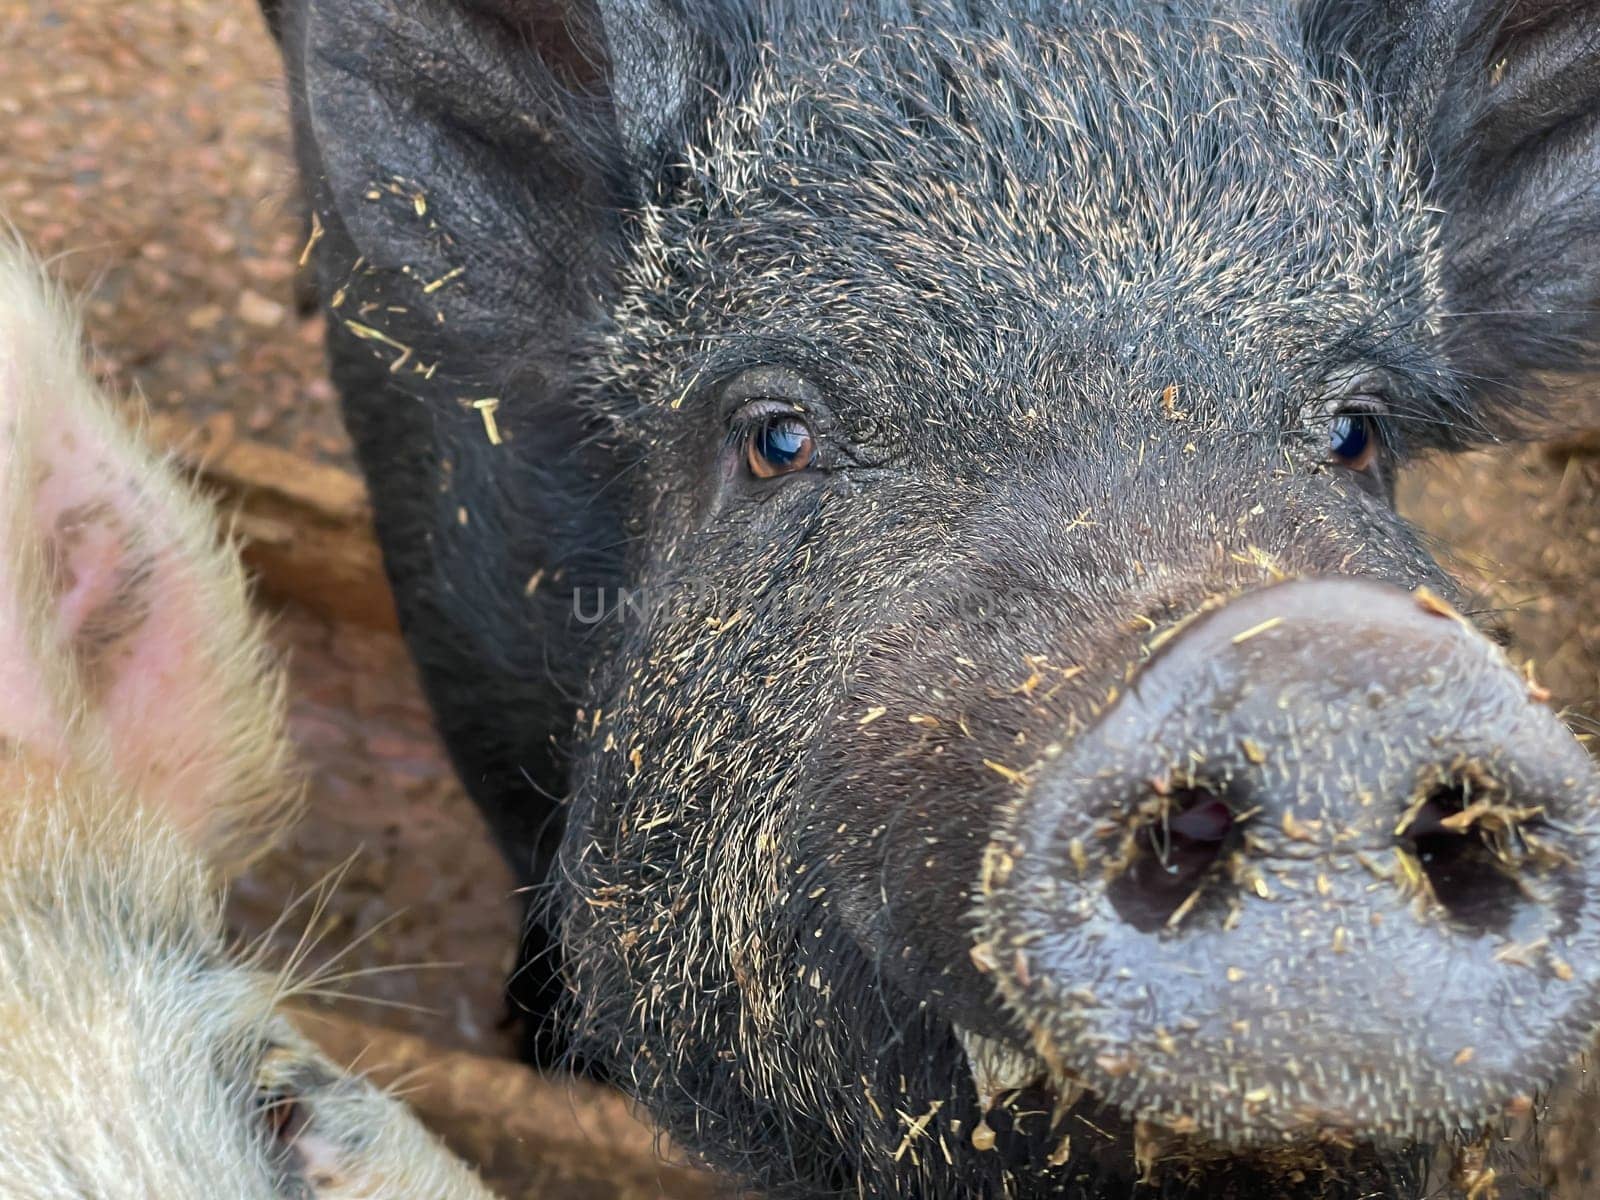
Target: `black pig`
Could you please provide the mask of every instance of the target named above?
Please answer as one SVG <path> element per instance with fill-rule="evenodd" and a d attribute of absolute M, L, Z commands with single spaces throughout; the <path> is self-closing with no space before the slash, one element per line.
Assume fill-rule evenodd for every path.
<path fill-rule="evenodd" d="M 539 1004 L 553 999 L 558 938 L 577 1050 L 639 1095 L 679 1140 L 774 1195 L 1319 1197 L 1543 1194 L 1535 1121 L 1539 1091 L 1580 1054 L 1600 1016 L 1600 788 L 1586 755 L 1489 641 L 1454 611 L 1452 587 L 1390 504 L 1394 473 L 1417 456 L 1505 437 L 1561 374 L 1593 365 L 1600 266 L 1600 5 L 1549 0 L 1066 0 L 1060 3 L 612 0 L 296 0 L 280 16 L 336 376 L 367 477 L 406 630 L 455 761 L 526 880 L 552 882 L 525 969 Z"/>

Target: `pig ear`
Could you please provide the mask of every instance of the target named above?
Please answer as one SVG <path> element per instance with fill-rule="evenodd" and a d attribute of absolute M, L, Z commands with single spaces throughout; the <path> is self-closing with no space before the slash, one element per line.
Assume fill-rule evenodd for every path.
<path fill-rule="evenodd" d="M 319 219 L 337 235 L 326 243 L 320 265 L 335 317 L 389 361 L 405 389 L 423 397 L 500 383 L 513 351 L 519 367 L 558 372 L 578 330 L 594 320 L 624 239 L 623 213 L 647 193 L 661 153 L 686 115 L 687 99 L 713 81 L 709 41 L 658 0 L 308 0 L 289 11 L 283 33 L 303 169 Z"/>
<path fill-rule="evenodd" d="M 1541 373 L 1592 369 L 1600 360 L 1600 2 L 1590 0 L 1317 0 L 1310 9 L 1311 39 L 1333 70 L 1351 63 L 1397 124 L 1424 169 L 1429 202 L 1442 214 L 1441 269 L 1445 292 L 1441 326 L 1451 357 L 1470 388 L 1511 400 Z"/>
<path fill-rule="evenodd" d="M 296 794 L 285 773 L 281 683 L 252 621 L 236 556 L 220 544 L 203 504 L 122 427 L 81 365 L 74 322 L 18 248 L 0 236 L 0 567 L 0 737 L 30 761 L 52 768 L 103 772 L 121 792 L 174 820 L 219 867 L 232 870 L 262 851 Z"/>
<path fill-rule="evenodd" d="M 576 375 L 606 330 L 609 302 L 639 206 L 670 179 L 670 165 L 705 96 L 729 94 L 749 31 L 697 28 L 676 0 L 302 0 L 283 7 L 282 36 L 301 172 L 317 222 L 313 234 L 320 289 L 330 320 L 330 361 L 368 484 L 401 623 L 458 774 L 493 819 L 503 850 L 525 881 L 541 879 L 555 855 L 576 706 L 601 637 L 575 620 L 573 597 L 611 594 L 624 552 L 627 464 L 608 434 L 575 399 Z M 545 928 L 530 926 L 519 1000 L 541 1011 L 562 993 Z"/>

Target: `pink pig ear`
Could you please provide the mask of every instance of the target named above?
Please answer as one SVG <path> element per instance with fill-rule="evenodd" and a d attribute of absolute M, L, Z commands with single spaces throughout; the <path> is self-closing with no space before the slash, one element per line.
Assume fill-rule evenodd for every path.
<path fill-rule="evenodd" d="M 220 540 L 208 509 L 175 474 L 124 428 L 81 364 L 76 323 L 23 253 L 0 236 L 0 544 L 0 739 L 12 739 L 37 756 L 93 764 L 148 806 L 167 814 L 222 870 L 233 871 L 267 848 L 297 795 L 286 769 L 282 679 L 248 607 L 245 580 L 235 555 Z"/>

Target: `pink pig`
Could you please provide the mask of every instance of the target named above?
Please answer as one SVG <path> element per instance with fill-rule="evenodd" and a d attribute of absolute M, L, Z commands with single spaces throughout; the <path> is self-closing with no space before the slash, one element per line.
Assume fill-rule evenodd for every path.
<path fill-rule="evenodd" d="M 0 234 L 0 1192 L 19 1200 L 334 1200 L 465 1200 L 490 1196 L 471 1170 L 453 1158 L 395 1098 L 333 1066 L 280 1012 L 289 982 L 229 952 L 218 901 L 225 879 L 269 847 L 296 812 L 297 789 L 284 732 L 284 680 L 248 607 L 244 575 L 204 503 L 121 424 L 80 364 L 75 319 L 20 249 Z"/>

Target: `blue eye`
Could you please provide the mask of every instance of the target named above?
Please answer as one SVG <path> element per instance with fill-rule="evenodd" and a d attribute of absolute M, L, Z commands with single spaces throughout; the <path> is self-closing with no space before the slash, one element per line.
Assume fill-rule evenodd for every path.
<path fill-rule="evenodd" d="M 1359 413 L 1342 412 L 1333 416 L 1329 429 L 1330 456 L 1341 464 L 1356 470 L 1365 469 L 1371 462 L 1377 448 L 1377 440 L 1370 417 Z"/>
<path fill-rule="evenodd" d="M 774 414 L 763 420 L 748 433 L 745 457 L 748 468 L 756 478 L 768 479 L 802 470 L 812 462 L 815 452 L 815 439 L 809 427 L 798 417 L 786 414 Z"/>

